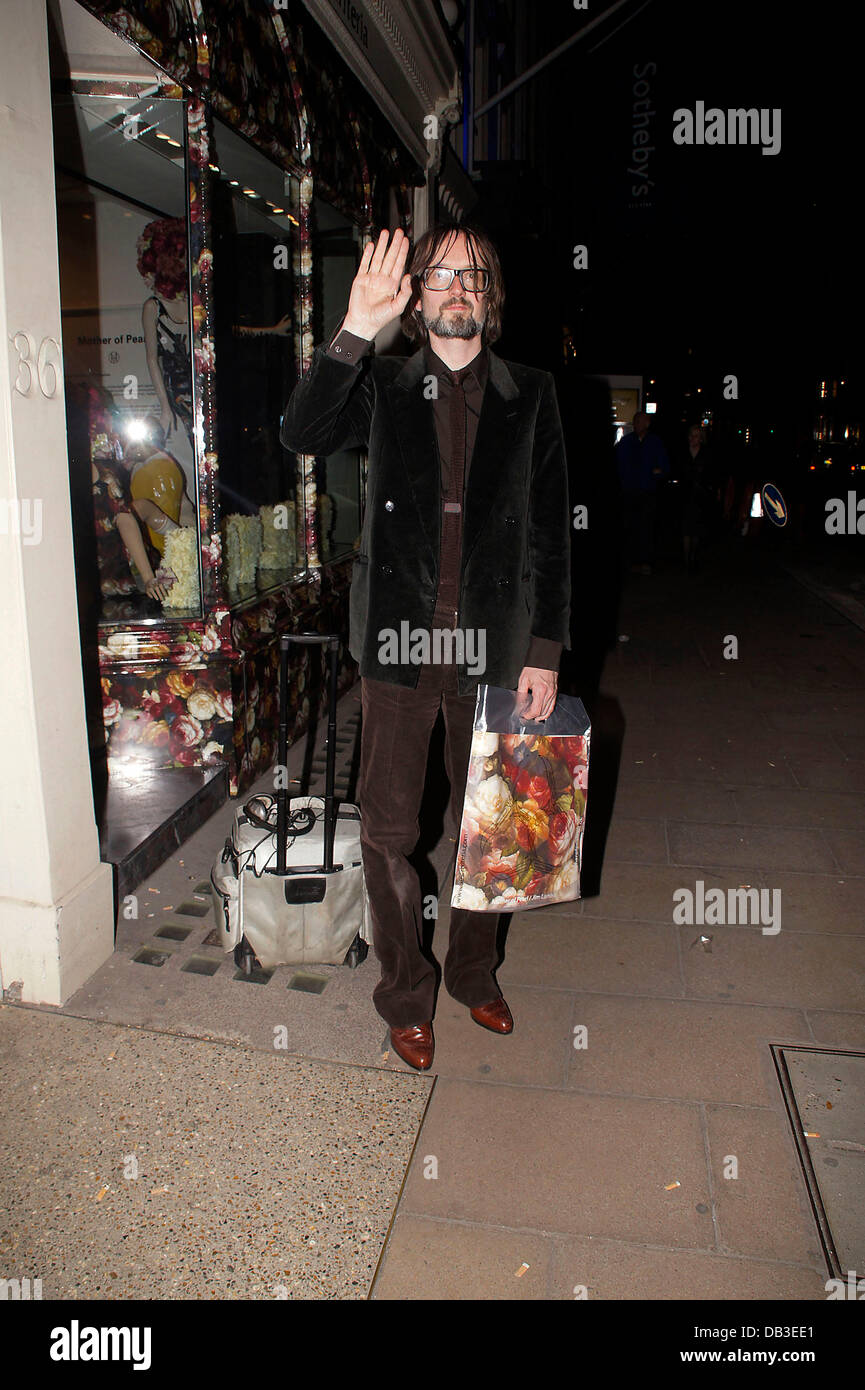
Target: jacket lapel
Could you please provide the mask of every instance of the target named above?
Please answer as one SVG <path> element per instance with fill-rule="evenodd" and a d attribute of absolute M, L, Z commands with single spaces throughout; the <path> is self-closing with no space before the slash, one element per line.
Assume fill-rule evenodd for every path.
<path fill-rule="evenodd" d="M 402 457 L 403 464 L 431 553 L 431 567 L 433 572 L 438 562 L 441 521 L 441 481 L 432 402 L 424 396 L 424 352 L 420 348 L 407 361 L 392 383 L 386 389 Z"/>
<path fill-rule="evenodd" d="M 503 460 L 512 448 L 520 406 L 520 391 L 504 362 L 490 350 L 488 379 L 482 405 L 468 479 L 462 544 L 463 564 L 467 560 L 480 534 L 487 516 L 502 486 Z"/>

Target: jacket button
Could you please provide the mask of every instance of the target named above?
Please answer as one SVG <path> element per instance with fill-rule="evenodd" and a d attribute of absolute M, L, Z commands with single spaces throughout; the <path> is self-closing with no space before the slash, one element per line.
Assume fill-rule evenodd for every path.
<path fill-rule="evenodd" d="M 380 568 L 380 573 L 384 576 L 389 576 L 393 573 L 391 565 L 383 564 Z"/>
<path fill-rule="evenodd" d="M 516 518 L 512 516 L 507 516 L 505 519 L 507 525 L 511 526 L 516 525 Z"/>
<path fill-rule="evenodd" d="M 395 505 L 392 500 L 387 500 L 385 503 L 385 510 L 391 513 L 394 509 Z"/>
<path fill-rule="evenodd" d="M 504 578 L 499 578 L 497 582 L 500 587 L 507 587 L 509 583 L 508 579 L 503 577 Z"/>

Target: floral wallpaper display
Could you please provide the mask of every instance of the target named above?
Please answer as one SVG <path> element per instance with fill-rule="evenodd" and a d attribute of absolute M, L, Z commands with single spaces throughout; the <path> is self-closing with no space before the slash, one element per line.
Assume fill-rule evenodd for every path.
<path fill-rule="evenodd" d="M 203 767 L 228 762 L 232 795 L 243 791 L 274 761 L 277 732 L 278 634 L 291 630 L 347 633 L 350 557 L 321 569 L 332 548 L 334 501 L 316 490 L 314 458 L 298 456 L 295 496 L 250 515 L 237 510 L 245 498 L 219 508 L 214 281 L 211 194 L 214 113 L 293 177 L 291 258 L 295 299 L 292 331 L 297 371 L 305 370 L 313 351 L 311 206 L 314 190 L 345 212 L 369 238 L 374 211 L 387 205 L 387 188 L 395 186 L 407 233 L 411 234 L 409 186 L 424 176 L 396 146 L 390 129 L 297 0 L 279 8 L 252 0 L 82 0 L 87 8 L 162 68 L 161 90 L 182 98 L 185 115 L 192 385 L 188 431 L 196 453 L 197 524 L 166 533 L 162 566 L 173 578 L 162 616 L 144 623 L 131 618 L 101 626 L 99 651 L 104 717 L 110 762 L 143 761 L 154 768 Z M 294 738 L 303 732 L 309 717 L 310 661 L 321 662 L 319 688 L 325 683 L 325 653 L 299 647 L 291 655 L 289 696 Z M 341 690 L 356 680 L 356 665 L 341 647 L 339 673 Z"/>
<path fill-rule="evenodd" d="M 275 758 L 278 716 L 278 636 L 285 631 L 344 632 L 349 583 L 348 566 L 335 566 L 301 582 L 282 588 L 237 612 L 222 610 L 215 621 L 185 627 L 180 641 L 177 628 L 111 633 L 100 649 L 104 719 L 108 740 L 109 763 L 146 762 L 149 767 L 188 767 L 228 763 L 231 795 L 238 794 L 266 771 Z M 310 650 L 319 665 L 319 689 L 326 683 L 325 654 L 316 648 L 297 648 L 290 653 L 289 710 L 295 712 L 290 738 L 299 737 L 306 729 L 310 707 L 306 692 L 310 674 Z M 356 666 L 344 645 L 339 654 L 339 690 L 347 690 L 356 678 Z"/>

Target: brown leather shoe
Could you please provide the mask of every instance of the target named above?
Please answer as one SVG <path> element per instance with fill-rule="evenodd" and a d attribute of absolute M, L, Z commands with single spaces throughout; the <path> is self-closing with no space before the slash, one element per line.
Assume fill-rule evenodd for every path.
<path fill-rule="evenodd" d="M 508 1006 L 504 998 L 500 997 L 487 1004 L 470 1010 L 471 1017 L 475 1022 L 491 1031 L 502 1034 L 507 1034 L 513 1031 L 514 1021 Z"/>
<path fill-rule="evenodd" d="M 391 1046 L 398 1056 L 409 1065 L 419 1070 L 429 1069 L 432 1063 L 434 1054 L 434 1044 L 431 1022 L 420 1025 L 400 1028 L 390 1027 Z"/>

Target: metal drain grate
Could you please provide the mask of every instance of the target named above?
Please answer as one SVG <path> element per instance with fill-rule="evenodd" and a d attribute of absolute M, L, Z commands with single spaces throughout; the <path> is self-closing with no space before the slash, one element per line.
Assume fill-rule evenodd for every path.
<path fill-rule="evenodd" d="M 852 1271 L 865 1272 L 865 1053 L 846 1050 L 773 1045 L 771 1049 L 824 1251 L 831 1274 L 838 1278 Z"/>

